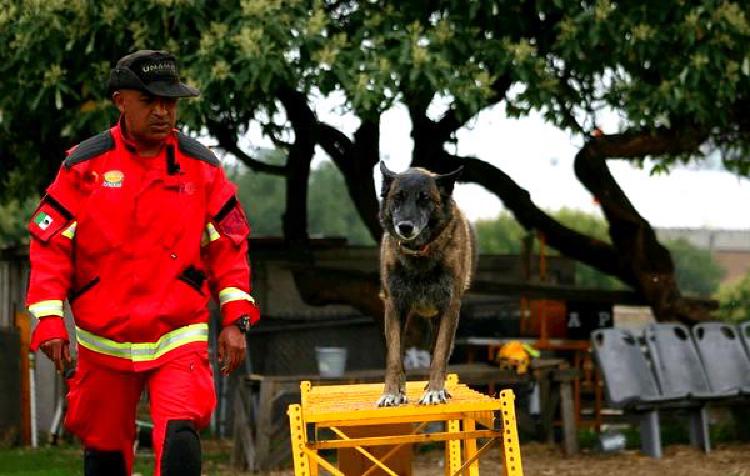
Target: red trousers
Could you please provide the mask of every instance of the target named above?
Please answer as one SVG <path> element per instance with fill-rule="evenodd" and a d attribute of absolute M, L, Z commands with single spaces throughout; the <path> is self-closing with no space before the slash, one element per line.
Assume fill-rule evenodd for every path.
<path fill-rule="evenodd" d="M 102 451 L 121 451 L 125 458 L 128 474 L 132 473 L 133 450 L 136 433 L 135 421 L 137 404 L 144 387 L 148 390 L 153 427 L 153 442 L 156 460 L 155 476 L 159 476 L 164 442 L 166 425 L 171 420 L 192 420 L 197 430 L 207 426 L 216 401 L 212 372 L 209 362 L 207 352 L 203 350 L 189 353 L 168 361 L 157 368 L 141 372 L 117 371 L 88 362 L 84 354 L 80 355 L 75 374 L 69 381 L 68 406 L 65 421 L 66 428 L 81 439 L 86 448 Z"/>

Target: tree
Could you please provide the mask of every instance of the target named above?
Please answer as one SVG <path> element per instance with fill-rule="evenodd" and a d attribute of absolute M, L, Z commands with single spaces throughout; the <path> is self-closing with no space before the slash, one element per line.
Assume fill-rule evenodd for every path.
<path fill-rule="evenodd" d="M 2 0 L 0 68 L 6 79 L 0 85 L 0 179 L 7 188 L 22 189 L 47 181 L 56 168 L 63 150 L 113 118 L 103 93 L 103 78 L 112 61 L 134 46 L 165 47 L 181 55 L 188 77 L 205 92 L 201 100 L 186 103 L 183 117 L 190 128 L 208 131 L 222 147 L 254 170 L 285 177 L 284 234 L 290 244 L 304 245 L 308 235 L 307 201 L 311 159 L 316 145 L 322 147 L 341 171 L 352 201 L 373 239 L 378 240 L 377 199 L 372 170 L 379 159 L 379 116 L 398 100 L 410 111 L 414 144 L 413 163 L 442 173 L 464 165 L 464 179 L 495 193 L 525 229 L 543 233 L 550 246 L 633 287 L 651 304 L 658 319 L 705 319 L 707 310 L 681 296 L 671 255 L 611 176 L 606 160 L 656 158 L 662 171 L 678 160 L 702 157 L 706 150 L 718 150 L 726 166 L 745 173 L 750 166 L 742 157 L 748 142 L 747 102 L 750 79 L 748 4 L 713 0 L 647 2 L 548 0 L 537 2 L 488 1 L 304 1 L 258 0 L 175 2 L 169 0 L 128 2 L 50 2 Z M 528 193 L 499 168 L 473 157 L 458 157 L 446 150 L 458 130 L 483 109 L 502 103 L 514 117 L 539 109 L 548 121 L 586 140 L 574 163 L 577 177 L 599 202 L 608 224 L 609 242 L 574 230 L 535 206 Z M 360 124 L 352 136 L 317 119 L 310 104 L 314 95 L 341 91 Z M 284 165 L 273 165 L 257 159 L 240 146 L 242 136 L 256 119 L 278 147 L 288 151 Z M 600 112 L 614 110 L 623 118 L 619 131 L 605 133 L 597 128 Z M 45 170 L 44 179 L 34 181 L 34 170 Z"/>
<path fill-rule="evenodd" d="M 106 83 L 113 60 L 127 53 L 130 45 L 150 42 L 158 36 L 157 46 L 175 45 L 175 40 L 169 41 L 162 24 L 177 37 L 203 25 L 188 20 L 192 17 L 200 18 L 200 8 L 183 7 L 181 21 L 170 20 L 165 9 L 149 8 L 146 1 L 125 5 L 118 2 L 50 2 L 1 0 L 0 8 L 0 41 L 6 46 L 0 54 L 0 73 L 4 76 L 0 86 L 0 202 L 41 192 L 57 171 L 66 149 L 96 132 L 107 128 L 116 117 L 115 109 L 110 106 L 106 93 Z"/>
<path fill-rule="evenodd" d="M 674 258 L 677 283 L 683 291 L 694 296 L 709 297 L 716 291 L 724 272 L 712 257 L 710 252 L 696 247 L 685 240 L 669 240 L 665 244 Z M 521 243 L 525 233 L 522 227 L 507 213 L 503 213 L 493 220 L 482 220 L 476 223 L 477 240 L 482 252 L 518 254 L 521 250 Z M 608 241 L 607 223 L 604 219 L 584 212 L 564 208 L 555 212 L 550 213 L 556 220 L 577 231 L 595 237 L 604 241 Z M 610 289 L 620 289 L 625 286 L 622 282 L 591 267 L 577 261 L 575 276 L 576 284 L 583 287 Z"/>
<path fill-rule="evenodd" d="M 258 173 L 245 167 L 237 166 L 230 175 L 237 185 L 238 189 L 238 198 L 246 212 L 250 223 L 252 236 L 280 236 L 282 232 L 282 218 L 285 206 L 284 178 L 276 175 Z M 281 164 L 285 160 L 281 151 L 269 151 L 259 155 L 269 164 Z"/>
<path fill-rule="evenodd" d="M 609 242 L 608 227 L 607 222 L 602 218 L 581 211 L 566 209 L 564 208 L 552 214 L 558 221 L 571 229 L 604 242 Z M 624 283 L 616 277 L 602 272 L 584 263 L 576 262 L 576 283 L 581 286 L 608 289 L 620 289 L 625 287 Z"/>
<path fill-rule="evenodd" d="M 28 243 L 28 234 L 26 226 L 29 221 L 38 201 L 38 197 L 32 196 L 21 201 L 14 199 L 0 205 L 0 249 L 4 248 Z"/>
<path fill-rule="evenodd" d="M 359 71 L 358 79 L 342 86 L 354 105 L 363 105 L 363 91 L 372 90 L 377 113 L 379 92 L 393 90 L 383 95 L 385 102 L 398 95 L 410 109 L 415 143 L 413 163 L 442 173 L 463 164 L 465 178 L 497 194 L 525 228 L 544 233 L 548 242 L 562 252 L 628 283 L 651 304 L 658 319 L 679 319 L 689 322 L 707 317 L 706 308 L 681 296 L 669 250 L 657 240 L 652 228 L 633 206 L 607 169 L 606 159 L 642 160 L 651 155 L 661 160 L 657 169 L 663 170 L 676 160 L 702 156 L 702 144 L 722 151 L 724 163 L 742 172 L 748 170 L 739 153 L 746 148 L 748 122 L 744 113 L 750 79 L 750 59 L 747 56 L 750 29 L 746 18 L 748 6 L 733 2 L 615 2 L 552 1 L 520 4 L 509 2 L 431 2 L 427 8 L 423 3 L 379 2 L 361 8 L 352 7 L 352 2 L 335 3 L 335 23 L 361 46 L 346 53 L 361 57 L 349 71 Z M 581 136 L 586 140 L 574 163 L 577 177 L 599 202 L 609 224 L 610 243 L 571 230 L 535 206 L 527 192 L 496 167 L 471 157 L 454 157 L 443 147 L 452 140 L 452 134 L 480 109 L 504 101 L 509 114 L 522 115 L 533 109 L 541 110 L 549 121 Z M 597 128 L 598 113 L 613 108 L 624 118 L 620 132 L 607 135 Z M 449 107 L 442 114 L 428 113 L 436 98 L 449 99 Z M 372 58 L 385 59 L 373 65 Z"/>
<path fill-rule="evenodd" d="M 528 233 L 521 226 L 508 212 L 500 214 L 495 220 L 480 220 L 475 225 L 479 247 L 482 252 L 516 254 L 521 253 L 521 244 L 524 237 Z M 549 214 L 558 221 L 579 232 L 589 234 L 605 241 L 607 240 L 607 223 L 602 219 L 579 211 L 564 209 Z M 577 261 L 575 271 L 575 280 L 576 284 L 583 287 L 607 289 L 621 289 L 624 285 L 619 280 Z M 554 249 L 546 253 L 555 254 Z"/>
<path fill-rule="evenodd" d="M 313 236 L 344 236 L 349 243 L 357 245 L 370 245 L 374 243 L 351 201 L 340 199 L 346 196 L 346 187 L 339 171 L 330 161 L 324 161 L 316 168 L 311 169 L 308 202 L 309 233 Z M 252 235 L 257 236 L 282 236 L 282 219 L 285 206 L 284 185 L 282 177 L 266 174 L 260 174 L 242 167 L 237 169 L 231 176 L 238 186 L 238 196 L 246 211 L 252 227 Z M 263 160 L 269 163 L 282 163 L 283 159 L 278 151 L 272 151 Z"/>
<path fill-rule="evenodd" d="M 523 240 L 526 232 L 509 213 L 505 212 L 498 215 L 495 219 L 489 220 L 479 220 L 474 224 L 478 248 L 481 253 L 506 254 L 520 254 Z"/>
<path fill-rule="evenodd" d="M 310 190 L 308 198 L 309 230 L 311 235 L 328 236 L 345 236 L 349 243 L 357 245 L 373 245 L 375 242 L 368 231 L 350 200 L 341 198 L 347 196 L 346 186 L 342 175 L 333 163 L 329 161 L 325 161 L 311 171 L 310 180 Z"/>
<path fill-rule="evenodd" d="M 717 297 L 720 303 L 719 316 L 725 320 L 735 322 L 741 322 L 750 319 L 750 272 L 743 277 L 743 278 L 736 282 L 722 286 L 718 292 Z"/>
<path fill-rule="evenodd" d="M 711 297 L 718 289 L 725 272 L 716 262 L 709 251 L 696 247 L 683 238 L 664 242 L 674 259 L 676 271 L 676 278 L 680 289 L 690 294 L 703 297 Z"/>

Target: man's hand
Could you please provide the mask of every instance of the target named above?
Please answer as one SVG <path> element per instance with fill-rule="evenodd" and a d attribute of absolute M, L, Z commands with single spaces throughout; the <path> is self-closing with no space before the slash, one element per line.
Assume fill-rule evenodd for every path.
<path fill-rule="evenodd" d="M 53 362 L 58 373 L 62 373 L 65 369 L 66 364 L 71 364 L 71 359 L 68 342 L 62 339 L 51 339 L 41 344 L 40 348 L 47 357 Z"/>
<path fill-rule="evenodd" d="M 218 357 L 221 364 L 221 371 L 223 375 L 228 375 L 238 367 L 245 357 L 246 345 L 245 335 L 241 332 L 237 326 L 232 325 L 223 328 L 218 339 Z"/>

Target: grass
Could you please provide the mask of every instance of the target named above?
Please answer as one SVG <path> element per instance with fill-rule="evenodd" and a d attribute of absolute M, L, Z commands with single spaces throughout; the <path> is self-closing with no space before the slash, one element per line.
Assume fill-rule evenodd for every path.
<path fill-rule="evenodd" d="M 57 446 L 59 447 L 21 448 L 4 449 L 0 450 L 0 476 L 34 476 L 38 475 L 51 476 L 68 476 L 79 475 L 83 473 L 83 457 L 81 448 L 74 446 Z M 134 473 L 139 473 L 145 476 L 152 476 L 153 457 L 148 454 L 146 458 L 139 454 L 135 463 Z"/>
<path fill-rule="evenodd" d="M 0 475 L 36 475 L 55 476 L 72 475 L 82 473 L 82 459 L 80 450 L 57 448 L 45 448 L 33 449 L 20 448 L 0 450 Z"/>
<path fill-rule="evenodd" d="M 0 476 L 80 476 L 83 472 L 83 460 L 82 449 L 78 446 L 72 446 L 41 447 L 36 449 L 22 448 L 0 449 Z M 217 476 L 225 473 L 229 460 L 229 443 L 214 440 L 204 441 L 203 450 L 203 474 L 209 476 Z M 153 476 L 153 453 L 139 453 L 136 456 L 133 474 L 139 474 L 143 476 Z"/>

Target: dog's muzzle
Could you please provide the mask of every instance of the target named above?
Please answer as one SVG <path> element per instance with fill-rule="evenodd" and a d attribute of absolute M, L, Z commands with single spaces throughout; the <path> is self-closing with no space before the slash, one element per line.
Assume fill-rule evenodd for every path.
<path fill-rule="evenodd" d="M 397 224 L 395 228 L 397 233 L 402 239 L 407 240 L 413 239 L 418 233 L 418 231 L 412 222 L 408 221 L 402 221 Z"/>

